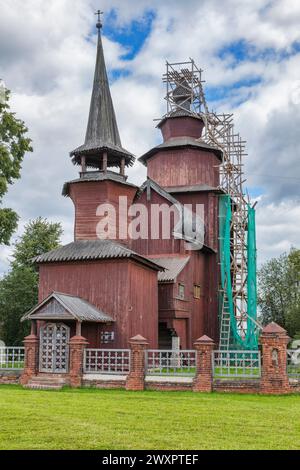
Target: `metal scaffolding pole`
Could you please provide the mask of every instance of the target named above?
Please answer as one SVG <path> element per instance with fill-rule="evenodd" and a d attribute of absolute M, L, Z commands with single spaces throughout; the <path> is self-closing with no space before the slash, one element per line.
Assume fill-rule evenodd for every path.
<path fill-rule="evenodd" d="M 197 67 L 193 59 L 186 62 L 176 63 L 166 62 L 166 72 L 163 76 L 163 81 L 166 85 L 167 113 L 162 117 L 185 115 L 189 115 L 202 118 L 204 123 L 204 135 L 201 139 L 208 144 L 222 151 L 223 158 L 219 168 L 220 174 L 219 188 L 230 197 L 231 210 L 230 233 L 230 270 L 234 316 L 236 321 L 236 329 L 241 340 L 245 339 L 247 332 L 248 317 L 247 304 L 247 289 L 248 269 L 247 246 L 248 213 L 249 201 L 244 192 L 243 185 L 245 181 L 243 177 L 243 160 L 246 155 L 245 150 L 246 143 L 234 129 L 233 114 L 218 114 L 209 110 L 206 100 L 203 87 L 202 70 Z M 228 299 L 223 285 L 222 293 L 223 305 L 221 314 L 220 335 L 220 348 L 228 349 L 230 342 L 230 320 L 228 316 Z"/>

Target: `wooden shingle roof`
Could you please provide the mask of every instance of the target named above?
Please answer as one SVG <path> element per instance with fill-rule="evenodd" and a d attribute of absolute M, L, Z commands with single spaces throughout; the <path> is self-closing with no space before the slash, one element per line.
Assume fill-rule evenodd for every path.
<path fill-rule="evenodd" d="M 117 166 L 121 158 L 125 158 L 125 165 L 130 166 L 134 163 L 135 158 L 132 154 L 122 147 L 115 113 L 110 91 L 109 83 L 106 69 L 102 41 L 101 34 L 99 29 L 96 60 L 93 85 L 86 135 L 84 144 L 71 151 L 70 155 L 74 164 L 80 164 L 82 155 L 86 155 L 86 165 L 92 167 L 99 168 L 99 155 L 105 151 L 108 156 L 108 166 Z"/>
<path fill-rule="evenodd" d="M 146 166 L 147 166 L 147 160 L 158 152 L 167 150 L 172 149 L 189 148 L 193 148 L 203 150 L 214 153 L 218 157 L 221 162 L 222 160 L 222 151 L 216 147 L 210 145 L 200 139 L 196 139 L 191 137 L 177 137 L 168 140 L 157 146 L 151 149 L 141 156 L 138 160 Z"/>

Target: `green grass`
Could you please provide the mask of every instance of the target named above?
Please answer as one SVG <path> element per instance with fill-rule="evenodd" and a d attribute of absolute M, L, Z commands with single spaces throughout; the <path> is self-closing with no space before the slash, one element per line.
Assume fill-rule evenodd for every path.
<path fill-rule="evenodd" d="M 10 361 L 6 362 L 0 363 L 0 373 L 2 368 L 2 370 L 5 370 L 12 369 L 16 370 L 23 369 L 24 367 L 24 362 L 15 362 Z"/>
<path fill-rule="evenodd" d="M 215 367 L 214 372 L 214 377 L 217 378 L 221 377 L 233 379 L 237 376 L 251 376 L 248 378 L 259 377 L 260 375 L 260 369 L 257 367 L 246 368 L 240 367 L 228 367 Z M 191 368 L 183 367 L 184 368 L 176 367 L 171 367 L 167 368 L 157 369 L 154 368 L 150 370 L 150 375 L 171 375 L 194 376 L 196 371 L 196 369 L 192 367 Z"/>
<path fill-rule="evenodd" d="M 0 449 L 152 449 L 291 449 L 300 449 L 300 395 L 280 396 L 263 396 L 213 393 L 209 394 L 186 392 L 128 392 L 123 390 L 65 389 L 58 391 L 25 390 L 18 386 L 1 385 L 0 390 Z"/>

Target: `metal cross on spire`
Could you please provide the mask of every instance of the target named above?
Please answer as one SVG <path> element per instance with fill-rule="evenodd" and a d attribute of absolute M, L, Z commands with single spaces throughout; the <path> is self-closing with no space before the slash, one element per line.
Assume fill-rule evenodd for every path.
<path fill-rule="evenodd" d="M 82 156 L 84 157 L 86 166 L 97 168 L 103 168 L 107 166 L 119 166 L 124 171 L 124 166 L 132 165 L 135 159 L 132 154 L 122 147 L 109 86 L 100 31 L 102 26 L 101 21 L 101 17 L 102 11 L 99 10 L 94 14 L 98 16 L 96 25 L 98 30 L 97 50 L 95 70 L 88 122 L 84 144 L 72 151 L 71 155 L 75 164 L 82 164 Z"/>
<path fill-rule="evenodd" d="M 96 26 L 98 30 L 99 33 L 101 28 L 102 28 L 101 17 L 101 15 L 104 13 L 100 10 L 97 10 L 94 14 L 98 16 L 97 21 Z"/>

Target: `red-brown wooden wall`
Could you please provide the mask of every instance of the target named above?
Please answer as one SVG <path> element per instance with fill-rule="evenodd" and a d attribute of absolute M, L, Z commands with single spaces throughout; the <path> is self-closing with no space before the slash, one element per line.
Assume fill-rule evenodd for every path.
<path fill-rule="evenodd" d="M 45 264 L 40 265 L 39 271 L 40 275 L 39 286 L 39 301 L 41 301 L 53 291 L 79 296 L 111 316 L 115 321 L 113 328 L 115 332 L 115 341 L 105 346 L 112 348 L 127 348 L 129 338 L 139 333 L 147 338 L 152 348 L 157 347 L 158 329 L 158 303 L 157 272 L 130 260 L 110 260 L 90 262 L 77 262 Z M 82 332 L 89 335 L 88 339 L 94 347 L 100 347 L 100 344 L 96 344 L 94 334 L 88 326 L 84 325 Z"/>

